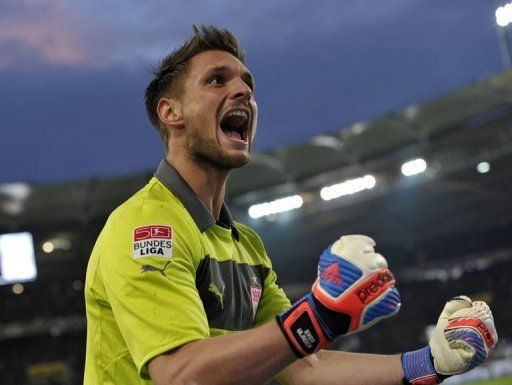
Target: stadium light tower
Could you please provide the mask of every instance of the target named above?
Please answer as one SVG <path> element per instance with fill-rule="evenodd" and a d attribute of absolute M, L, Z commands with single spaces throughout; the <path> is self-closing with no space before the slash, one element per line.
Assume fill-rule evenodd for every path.
<path fill-rule="evenodd" d="M 507 38 L 506 29 L 507 26 L 512 23 L 512 3 L 509 3 L 496 9 L 495 15 L 497 28 L 496 29 L 501 53 L 502 57 L 502 61 L 505 69 L 510 69 L 512 66 L 512 61 L 510 51 L 509 43 Z"/>

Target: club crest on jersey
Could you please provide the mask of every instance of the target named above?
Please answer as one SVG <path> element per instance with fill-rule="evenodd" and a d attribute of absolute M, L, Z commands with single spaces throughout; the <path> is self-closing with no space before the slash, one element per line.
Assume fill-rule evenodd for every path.
<path fill-rule="evenodd" d="M 256 315 L 257 309 L 261 298 L 262 292 L 262 288 L 261 286 L 251 285 L 250 287 L 253 316 L 254 318 Z"/>
<path fill-rule="evenodd" d="M 172 246 L 173 242 L 172 235 L 172 227 L 161 225 L 149 225 L 147 226 L 139 227 L 134 229 L 133 238 L 133 258 L 137 259 L 144 257 L 159 257 L 169 259 L 172 257 Z"/>

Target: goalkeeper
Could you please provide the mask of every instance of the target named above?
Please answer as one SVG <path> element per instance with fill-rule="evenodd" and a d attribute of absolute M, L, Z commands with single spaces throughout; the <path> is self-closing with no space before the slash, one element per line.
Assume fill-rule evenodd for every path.
<path fill-rule="evenodd" d="M 397 312 L 400 306 L 400 297 L 384 257 L 375 252 L 373 239 L 360 235 L 345 235 L 328 247 L 320 257 L 317 278 L 310 293 L 292 305 L 278 286 L 272 265 L 258 236 L 253 230 L 233 220 L 223 200 L 229 171 L 248 162 L 256 129 L 257 107 L 254 97 L 254 79 L 244 64 L 244 55 L 232 33 L 213 27 L 202 27 L 182 46 L 162 61 L 146 91 L 145 100 L 149 118 L 162 137 L 167 155 L 148 184 L 112 213 L 100 235 L 89 260 L 85 289 L 87 318 L 87 344 L 84 385 L 122 384 L 189 385 L 231 384 L 260 385 L 275 377 L 285 385 L 360 385 L 436 384 L 451 376 L 466 372 L 481 364 L 489 357 L 498 340 L 490 310 L 485 303 L 472 301 L 463 296 L 450 300 L 442 311 L 430 343 L 421 349 L 394 356 L 358 354 L 322 350 L 339 336 L 358 332 Z"/>

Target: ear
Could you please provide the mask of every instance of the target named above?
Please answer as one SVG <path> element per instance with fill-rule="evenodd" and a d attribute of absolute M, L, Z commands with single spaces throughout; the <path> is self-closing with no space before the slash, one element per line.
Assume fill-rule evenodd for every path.
<path fill-rule="evenodd" d="M 180 102 L 176 99 L 172 98 L 161 98 L 157 105 L 157 113 L 161 122 L 166 126 L 171 126 L 178 127 L 184 125 L 182 110 L 182 106 Z"/>

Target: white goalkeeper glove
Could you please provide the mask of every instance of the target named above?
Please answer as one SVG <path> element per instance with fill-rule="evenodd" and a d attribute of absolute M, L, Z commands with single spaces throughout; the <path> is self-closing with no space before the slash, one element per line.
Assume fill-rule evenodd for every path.
<path fill-rule="evenodd" d="M 339 335 L 361 331 L 373 325 L 382 319 L 396 314 L 400 307 L 400 296 L 395 286 L 395 279 L 389 270 L 385 258 L 374 250 L 375 242 L 371 238 L 361 235 L 348 235 L 342 237 L 322 253 L 318 266 L 318 275 L 311 292 L 299 300 L 289 309 L 278 315 L 276 319 L 291 347 L 298 357 L 303 357 L 327 346 Z"/>
<path fill-rule="evenodd" d="M 472 302 L 467 296 L 459 296 L 447 302 L 439 318 L 433 335 L 427 347 L 416 351 L 403 354 L 402 363 L 404 374 L 404 383 L 415 385 L 428 385 L 441 383 L 445 378 L 466 372 L 485 362 L 497 344 L 498 338 L 491 310 L 485 302 L 479 301 Z"/>

